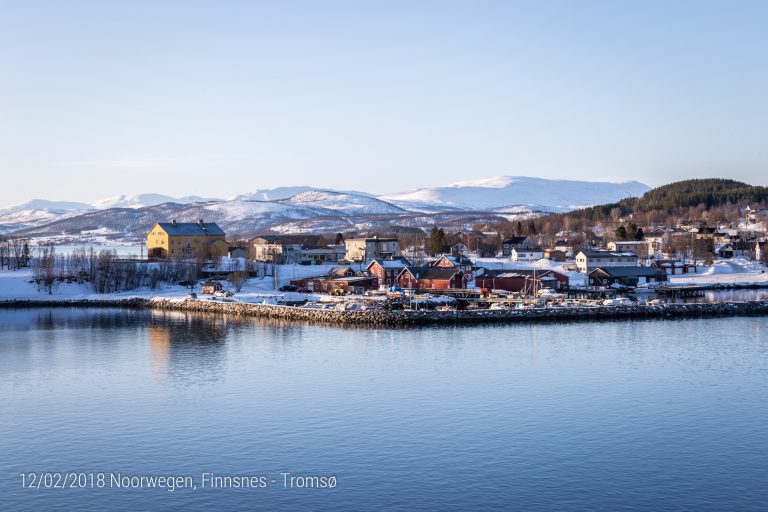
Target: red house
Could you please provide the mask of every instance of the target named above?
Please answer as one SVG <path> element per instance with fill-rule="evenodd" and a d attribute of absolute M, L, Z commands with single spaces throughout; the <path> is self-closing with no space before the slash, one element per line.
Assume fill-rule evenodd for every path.
<path fill-rule="evenodd" d="M 466 288 L 467 278 L 461 270 L 454 268 L 430 267 L 407 267 L 402 270 L 398 276 L 398 283 L 401 288 L 406 289 L 413 289 L 425 291 L 433 289 L 461 289 Z"/>
<path fill-rule="evenodd" d="M 373 276 L 377 277 L 380 285 L 385 285 L 389 287 L 398 284 L 397 278 L 401 271 L 410 265 L 407 259 L 400 257 L 395 258 L 381 259 L 375 259 L 367 266 L 366 270 Z"/>
<path fill-rule="evenodd" d="M 445 268 L 455 268 L 462 271 L 467 277 L 467 279 L 472 279 L 473 265 L 470 259 L 464 256 L 455 256 L 443 255 L 438 259 L 429 263 L 429 266 Z"/>
<path fill-rule="evenodd" d="M 569 276 L 550 270 L 537 271 L 534 280 L 534 274 L 533 270 L 488 270 L 483 274 L 475 279 L 476 286 L 480 288 L 503 290 L 517 292 L 528 290 L 533 290 L 535 284 L 536 289 L 548 288 L 556 290 L 567 288 L 569 284 Z"/>

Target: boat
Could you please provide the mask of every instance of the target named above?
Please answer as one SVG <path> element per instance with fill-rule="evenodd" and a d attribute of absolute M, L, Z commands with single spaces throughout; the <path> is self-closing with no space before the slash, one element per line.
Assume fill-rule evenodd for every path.
<path fill-rule="evenodd" d="M 633 303 L 629 298 L 623 297 L 616 297 L 618 298 L 606 299 L 603 301 L 603 305 L 613 306 L 630 305 Z"/>

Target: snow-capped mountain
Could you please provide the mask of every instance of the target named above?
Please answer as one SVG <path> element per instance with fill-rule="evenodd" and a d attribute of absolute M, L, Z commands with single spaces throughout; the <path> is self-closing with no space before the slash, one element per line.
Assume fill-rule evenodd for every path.
<path fill-rule="evenodd" d="M 82 211 L 93 208 L 90 204 L 82 202 L 56 201 L 52 201 L 41 199 L 34 199 L 26 202 L 12 205 L 0 210 L 0 214 L 6 214 L 24 211 L 46 210 L 53 212 Z"/>
<path fill-rule="evenodd" d="M 180 204 L 188 204 L 201 202 L 220 201 L 220 199 L 209 198 L 205 198 L 197 196 L 188 196 L 177 198 L 159 194 L 140 194 L 136 195 L 121 195 L 107 198 L 91 203 L 92 209 L 101 210 L 109 208 L 141 208 L 170 202 Z"/>
<path fill-rule="evenodd" d="M 498 177 L 459 182 L 446 186 L 420 189 L 408 192 L 379 196 L 380 199 L 390 202 L 407 210 L 432 212 L 451 210 L 494 210 L 513 207 L 525 207 L 532 210 L 551 212 L 562 212 L 577 209 L 582 207 L 613 202 L 626 197 L 641 195 L 649 190 L 648 186 L 636 181 L 627 181 L 618 183 L 604 182 L 592 182 L 569 180 L 554 180 L 517 176 Z"/>
<path fill-rule="evenodd" d="M 258 189 L 253 192 L 234 196 L 229 200 L 244 200 L 267 201 L 277 201 L 290 198 L 299 194 L 307 192 L 336 192 L 346 194 L 350 194 L 368 197 L 375 197 L 365 192 L 353 191 L 338 191 L 308 186 L 294 186 L 290 187 L 280 187 L 272 189 Z"/>
<path fill-rule="evenodd" d="M 69 216 L 75 216 L 91 210 L 92 206 L 87 203 L 60 201 L 52 201 L 40 199 L 35 199 L 23 203 L 12 205 L 0 210 L 0 234 L 31 226 L 42 225 Z"/>
<path fill-rule="evenodd" d="M 166 203 L 189 204 L 200 202 L 215 201 L 214 199 L 209 199 L 196 196 L 188 196 L 179 198 L 158 194 L 140 194 L 138 195 L 123 195 L 107 198 L 90 203 L 62 201 L 53 201 L 37 199 L 0 209 L 0 233 L 6 233 L 21 229 L 37 226 L 83 214 L 87 212 L 105 210 L 111 208 L 142 208 Z"/>
<path fill-rule="evenodd" d="M 195 196 L 177 198 L 156 194 L 119 196 L 90 203 L 72 203 L 35 200 L 0 211 L 0 232 L 14 232 L 26 236 L 51 236 L 103 228 L 119 236 L 138 237 L 155 222 L 173 217 L 180 221 L 195 221 L 200 218 L 219 223 L 227 232 L 252 233 L 259 231 L 300 232 L 304 230 L 341 231 L 348 229 L 373 229 L 377 227 L 417 229 L 422 221 L 432 225 L 439 221 L 440 214 L 455 219 L 517 217 L 567 211 L 586 206 L 614 202 L 625 197 L 641 195 L 650 188 L 640 182 L 605 183 L 507 176 L 468 181 L 396 194 L 375 196 L 366 193 L 342 192 L 302 186 L 263 190 L 226 200 L 211 199 Z"/>
<path fill-rule="evenodd" d="M 361 215 L 392 214 L 405 213 L 407 211 L 392 204 L 373 197 L 347 193 L 342 193 L 326 191 L 307 191 L 295 195 L 280 202 L 295 205 L 310 206 L 332 210 L 341 214 L 350 215 Z"/>

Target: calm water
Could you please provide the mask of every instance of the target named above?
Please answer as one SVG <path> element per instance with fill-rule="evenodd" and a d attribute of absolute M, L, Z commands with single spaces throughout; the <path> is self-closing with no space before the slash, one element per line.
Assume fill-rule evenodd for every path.
<path fill-rule="evenodd" d="M 0 311 L 0 458 L 0 510 L 496 510 L 705 510 L 768 510 L 768 318 L 753 318 L 368 331 L 242 321 L 213 316 L 116 311 L 50 310 Z M 112 472 L 127 475 L 192 475 L 199 486 L 201 473 L 264 475 L 269 479 L 267 489 L 22 489 L 19 473 L 35 471 Z M 336 475 L 335 489 L 283 489 L 281 471 L 301 475 Z"/>

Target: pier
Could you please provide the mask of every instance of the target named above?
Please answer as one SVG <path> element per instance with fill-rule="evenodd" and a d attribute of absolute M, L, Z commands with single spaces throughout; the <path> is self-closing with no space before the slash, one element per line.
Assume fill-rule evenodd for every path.
<path fill-rule="evenodd" d="M 703 297 L 707 288 L 702 286 L 662 286 L 655 289 L 657 294 L 667 297 L 676 298 Z"/>

